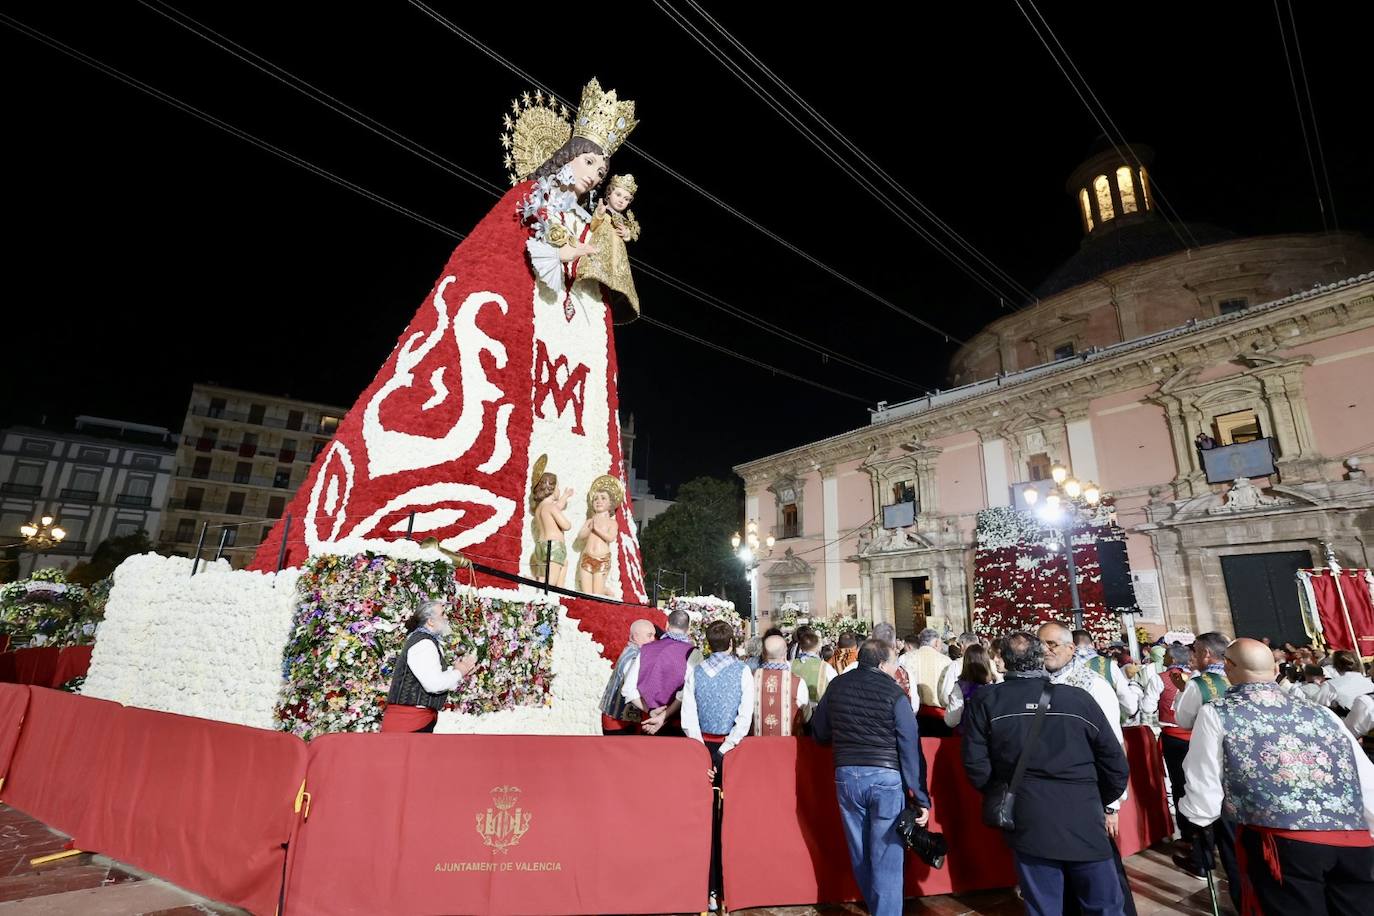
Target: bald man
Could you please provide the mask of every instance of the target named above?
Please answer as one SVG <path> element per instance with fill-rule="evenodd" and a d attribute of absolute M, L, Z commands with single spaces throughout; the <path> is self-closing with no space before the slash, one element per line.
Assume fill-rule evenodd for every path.
<path fill-rule="evenodd" d="M 1334 712 L 1293 696 L 1276 685 L 1277 667 L 1270 647 L 1251 639 L 1237 639 L 1225 650 L 1224 665 L 1231 686 L 1218 698 L 1199 709 L 1185 763 L 1186 794 L 1178 807 L 1193 825 L 1206 826 L 1219 819 L 1223 806 L 1234 811 L 1238 825 L 1236 847 L 1243 880 L 1241 912 L 1324 914 L 1367 914 L 1374 895 L 1374 767 Z"/>
<path fill-rule="evenodd" d="M 774 635 L 765 638 L 763 648 L 763 663 L 753 675 L 755 696 L 752 735 L 766 737 L 785 737 L 800 733 L 803 714 L 810 699 L 806 681 L 792 673 L 792 664 L 787 660 L 788 644 L 782 636 Z"/>
<path fill-rule="evenodd" d="M 627 701 L 622 693 L 626 677 L 633 663 L 638 659 L 640 647 L 655 640 L 654 624 L 644 618 L 631 623 L 628 641 L 616 663 L 601 702 L 601 711 L 603 735 L 614 736 L 634 735 L 639 733 L 642 714 L 640 709 Z"/>

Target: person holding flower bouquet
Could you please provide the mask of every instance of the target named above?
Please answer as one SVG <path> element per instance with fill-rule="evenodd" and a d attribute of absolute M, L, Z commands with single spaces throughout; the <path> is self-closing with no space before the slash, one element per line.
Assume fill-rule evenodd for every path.
<path fill-rule="evenodd" d="M 475 667 L 478 661 L 474 653 L 458 659 L 453 668 L 443 668 L 443 642 L 452 632 L 446 603 L 440 600 L 430 600 L 422 603 L 406 623 L 409 634 L 395 663 L 381 727 L 382 732 L 432 733 L 437 723 L 438 712 L 446 704 L 449 694 Z"/>

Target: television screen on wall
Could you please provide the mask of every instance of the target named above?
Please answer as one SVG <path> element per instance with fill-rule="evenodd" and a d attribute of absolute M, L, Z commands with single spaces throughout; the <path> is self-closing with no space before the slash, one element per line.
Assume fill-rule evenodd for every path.
<path fill-rule="evenodd" d="M 1275 473 L 1272 438 L 1261 438 L 1254 441 L 1200 450 L 1208 483 L 1222 483 L 1241 478 L 1251 478 L 1268 476 Z"/>
<path fill-rule="evenodd" d="M 889 529 L 908 527 L 914 524 L 917 505 L 914 501 L 893 504 L 883 507 L 883 527 Z"/>

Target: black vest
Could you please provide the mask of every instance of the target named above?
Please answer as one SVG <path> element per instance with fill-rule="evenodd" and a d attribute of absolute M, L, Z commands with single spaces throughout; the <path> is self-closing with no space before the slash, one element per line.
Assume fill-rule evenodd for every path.
<path fill-rule="evenodd" d="M 443 649 L 437 637 L 422 628 L 418 628 L 409 635 L 395 664 L 387 699 L 388 705 L 400 706 L 424 707 L 436 710 L 442 709 L 447 700 L 448 692 L 431 693 L 426 691 L 420 681 L 411 670 L 407 660 L 408 653 L 412 646 L 425 639 L 431 639 L 439 653 L 440 666 L 443 667 Z"/>
<path fill-rule="evenodd" d="M 894 679 L 877 668 L 859 667 L 833 679 L 827 688 L 825 695 L 835 766 L 875 766 L 901 770 L 896 733 L 894 706 L 896 701 L 908 702 L 901 688 Z"/>

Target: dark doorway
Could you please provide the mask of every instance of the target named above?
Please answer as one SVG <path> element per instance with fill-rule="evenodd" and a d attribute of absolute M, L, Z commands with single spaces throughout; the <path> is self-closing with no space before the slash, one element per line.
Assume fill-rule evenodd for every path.
<path fill-rule="evenodd" d="M 893 621 L 900 639 L 925 629 L 927 617 L 931 609 L 931 599 L 929 587 L 929 579 L 926 575 L 906 578 L 896 578 L 892 579 L 894 611 Z"/>
<path fill-rule="evenodd" d="M 1220 558 L 1227 593 L 1231 608 L 1236 637 L 1267 638 L 1276 646 L 1288 642 L 1300 645 L 1309 641 L 1304 628 L 1298 602 L 1295 575 L 1298 569 L 1311 567 L 1311 554 L 1305 550 L 1273 553 L 1225 556 Z"/>

